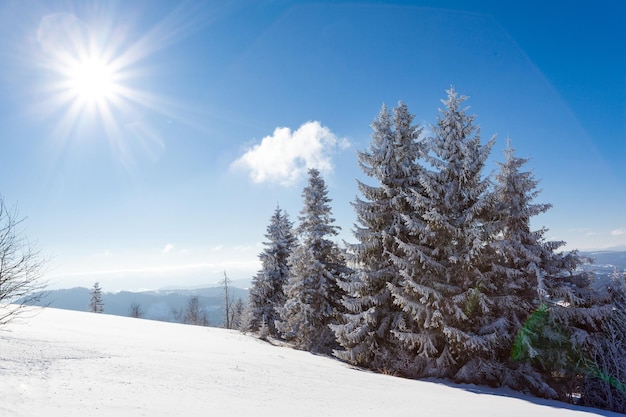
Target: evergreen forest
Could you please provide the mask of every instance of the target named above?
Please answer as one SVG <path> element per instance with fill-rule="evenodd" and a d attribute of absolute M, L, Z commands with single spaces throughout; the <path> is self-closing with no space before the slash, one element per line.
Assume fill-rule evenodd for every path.
<path fill-rule="evenodd" d="M 358 183 L 360 194 L 352 203 L 355 213 L 354 242 L 338 244 L 335 240 L 339 228 L 334 223 L 328 190 L 319 170 L 310 169 L 297 227 L 279 206 L 271 216 L 261 257 L 262 267 L 254 277 L 241 329 L 290 344 L 295 348 L 330 355 L 360 367 L 408 378 L 441 378 L 455 382 L 510 388 L 522 392 L 626 413 L 626 293 L 624 272 L 616 271 L 609 283 L 599 288 L 593 285 L 593 274 L 579 267 L 586 261 L 577 251 L 563 251 L 564 242 L 546 239 L 547 228 L 532 229 L 532 220 L 552 207 L 547 203 L 537 202 L 539 181 L 526 166 L 528 159 L 517 156 L 510 140 L 495 175 L 485 175 L 485 165 L 496 139 L 483 140 L 475 116 L 467 113 L 466 98 L 450 87 L 434 125 L 427 129 L 414 123 L 414 116 L 402 101 L 391 110 L 384 105 L 373 122 L 370 147 L 357 153 L 359 166 L 370 180 Z"/>

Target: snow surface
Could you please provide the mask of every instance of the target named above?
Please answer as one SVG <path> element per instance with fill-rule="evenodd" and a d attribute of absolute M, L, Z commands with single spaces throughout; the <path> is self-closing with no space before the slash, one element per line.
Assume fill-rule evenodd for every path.
<path fill-rule="evenodd" d="M 358 370 L 336 360 L 269 344 L 234 331 L 47 308 L 31 318 L 14 322 L 0 332 L 0 417 L 27 416 L 65 417 L 72 416 L 273 416 L 421 416 L 590 416 L 594 415 L 615 416 L 619 414 L 528 397 L 508 391 L 471 386 L 461 386 L 433 381 L 415 381 Z"/>

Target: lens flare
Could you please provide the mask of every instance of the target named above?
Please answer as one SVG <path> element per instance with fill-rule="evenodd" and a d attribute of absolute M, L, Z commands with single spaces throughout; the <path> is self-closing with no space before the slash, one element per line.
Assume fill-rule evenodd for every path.
<path fill-rule="evenodd" d="M 511 358 L 516 361 L 526 361 L 535 359 L 540 353 L 535 350 L 533 345 L 539 345 L 546 344 L 546 340 L 540 340 L 543 328 L 550 325 L 549 320 L 549 308 L 547 304 L 543 302 L 536 311 L 531 314 L 521 328 L 516 336 L 511 353 Z M 567 337 L 560 338 L 564 345 L 570 345 L 560 347 L 570 349 L 577 356 L 575 365 L 572 365 L 585 375 L 597 378 L 613 387 L 621 393 L 626 393 L 626 383 L 603 371 L 598 364 L 589 359 L 584 353 L 575 351 Z M 563 329 L 555 328 L 556 332 L 563 332 Z"/>

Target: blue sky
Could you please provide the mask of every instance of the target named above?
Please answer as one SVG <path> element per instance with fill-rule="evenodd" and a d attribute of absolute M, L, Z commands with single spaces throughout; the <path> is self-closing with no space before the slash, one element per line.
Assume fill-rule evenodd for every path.
<path fill-rule="evenodd" d="M 259 266 L 258 259 L 268 221 L 277 203 L 297 220 L 307 167 L 319 167 L 327 182 L 342 240 L 350 240 L 355 216 L 350 204 L 357 194 L 355 178 L 364 179 L 356 163 L 356 150 L 369 146 L 372 121 L 384 103 L 391 107 L 401 99 L 424 127 L 434 122 L 446 90 L 451 86 L 466 96 L 485 140 L 498 135 L 488 169 L 493 171 L 509 136 L 519 156 L 526 157 L 543 190 L 537 202 L 550 202 L 555 207 L 535 221 L 535 227 L 547 226 L 549 238 L 568 242 L 566 249 L 626 248 L 626 59 L 624 55 L 626 6 L 622 1 L 570 2 L 566 8 L 547 2 L 452 1 L 344 2 L 240 1 L 172 2 L 7 1 L 0 3 L 0 167 L 0 195 L 26 219 L 24 230 L 50 260 L 47 275 L 52 287 L 90 286 L 98 279 L 106 290 L 198 285 L 218 281 L 225 270 L 233 279 L 249 279 Z"/>

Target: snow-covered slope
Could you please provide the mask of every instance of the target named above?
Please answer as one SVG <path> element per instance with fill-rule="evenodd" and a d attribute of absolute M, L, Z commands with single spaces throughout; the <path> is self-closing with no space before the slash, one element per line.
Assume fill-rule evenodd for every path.
<path fill-rule="evenodd" d="M 520 395 L 508 391 L 404 379 L 357 370 L 332 359 L 269 344 L 233 331 L 53 309 L 49 308 L 22 323 L 14 323 L 0 332 L 0 416 L 44 416 L 48 417 L 89 416 L 274 416 L 438 416 L 564 416 L 619 415 Z"/>

